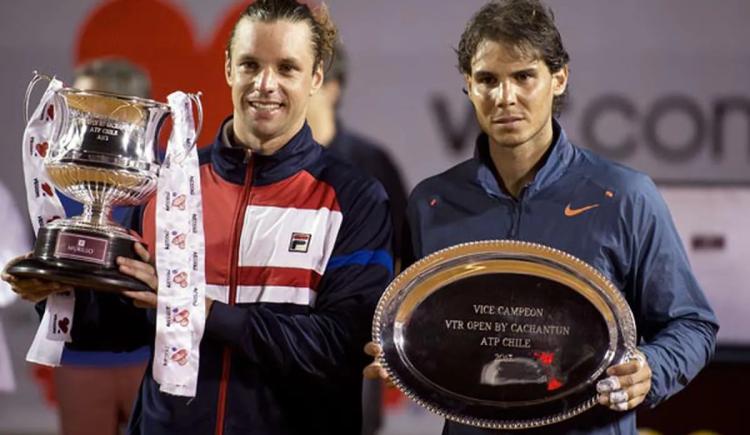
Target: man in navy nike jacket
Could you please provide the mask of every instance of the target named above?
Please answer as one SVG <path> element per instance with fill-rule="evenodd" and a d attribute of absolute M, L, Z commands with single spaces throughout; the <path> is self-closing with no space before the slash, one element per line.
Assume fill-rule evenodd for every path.
<path fill-rule="evenodd" d="M 636 434 L 635 407 L 643 403 L 652 407 L 682 389 L 708 363 L 713 353 L 719 324 L 692 272 L 667 207 L 648 176 L 606 160 L 572 144 L 554 116 L 566 91 L 569 58 L 549 9 L 536 0 L 504 0 L 487 3 L 468 23 L 457 50 L 459 67 L 483 134 L 478 137 L 474 157 L 421 183 L 412 191 L 407 208 L 408 234 L 404 241 L 405 251 L 402 256 L 406 265 L 431 253 L 459 243 L 490 239 L 513 239 L 544 244 L 572 254 L 598 269 L 620 289 L 635 315 L 639 337 L 640 359 L 609 367 L 607 374 L 618 378 L 620 388 L 599 395 L 600 406 L 564 422 L 532 430 L 512 433 L 589 434 Z M 487 434 L 496 432 L 447 421 L 443 434 L 449 435 Z M 375 362 L 364 371 L 369 377 L 386 375 Z M 371 355 L 380 352 L 372 343 L 367 350 Z"/>

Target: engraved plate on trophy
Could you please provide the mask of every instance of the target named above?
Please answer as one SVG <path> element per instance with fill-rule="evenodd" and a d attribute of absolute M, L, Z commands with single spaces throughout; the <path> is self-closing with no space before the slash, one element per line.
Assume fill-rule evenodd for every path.
<path fill-rule="evenodd" d="M 604 276 L 587 264 L 563 252 L 533 243 L 499 240 L 462 244 L 434 253 L 411 266 L 391 283 L 378 304 L 373 325 L 373 339 L 384 348 L 380 361 L 398 388 L 422 406 L 448 419 L 469 425 L 497 429 L 521 429 L 549 425 L 578 415 L 596 405 L 596 382 L 606 376 L 605 368 L 630 358 L 636 347 L 636 331 L 632 312 L 620 292 Z"/>
<path fill-rule="evenodd" d="M 68 196 L 82 203 L 85 211 L 79 216 L 47 222 L 39 230 L 32 256 L 8 267 L 8 273 L 20 277 L 50 280 L 72 285 L 111 291 L 133 290 L 146 291 L 151 290 L 145 283 L 119 272 L 115 259 L 119 256 L 138 258 L 132 246 L 140 239 L 112 220 L 111 213 L 114 206 L 133 206 L 144 204 L 156 190 L 160 163 L 158 157 L 158 139 L 161 126 L 170 113 L 169 105 L 152 100 L 95 91 L 85 91 L 65 87 L 55 91 L 49 110 L 53 115 L 49 121 L 51 136 L 43 151 L 45 171 L 56 188 Z M 35 83 L 47 77 L 37 74 L 29 85 L 26 102 Z M 202 109 L 197 95 L 190 95 L 197 107 L 200 123 L 202 119 Z M 45 185 L 45 194 L 52 195 L 50 187 Z"/>

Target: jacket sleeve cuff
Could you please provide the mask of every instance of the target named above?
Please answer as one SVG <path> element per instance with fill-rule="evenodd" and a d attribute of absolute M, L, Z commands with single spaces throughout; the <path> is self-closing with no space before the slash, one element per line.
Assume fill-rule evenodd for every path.
<path fill-rule="evenodd" d="M 247 312 L 247 307 L 242 308 L 235 306 L 231 306 L 222 302 L 214 301 L 207 317 L 205 331 L 208 336 L 212 338 L 239 345 L 243 334 Z"/>
<path fill-rule="evenodd" d="M 658 379 L 657 367 L 654 365 L 656 360 L 655 350 L 646 345 L 642 345 L 637 348 L 644 354 L 652 372 L 651 387 L 645 398 L 644 403 L 648 408 L 653 408 L 661 402 L 661 395 L 658 391 L 660 388 L 660 379 Z"/>

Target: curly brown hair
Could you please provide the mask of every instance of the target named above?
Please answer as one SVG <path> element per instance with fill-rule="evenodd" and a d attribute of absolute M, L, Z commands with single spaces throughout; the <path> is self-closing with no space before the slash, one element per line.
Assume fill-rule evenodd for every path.
<path fill-rule="evenodd" d="M 313 51 L 315 55 L 313 73 L 317 65 L 329 66 L 334 54 L 338 32 L 325 3 L 314 0 L 255 0 L 246 7 L 240 15 L 234 25 L 229 39 L 226 46 L 226 52 L 231 58 L 231 49 L 237 26 L 242 19 L 247 18 L 267 23 L 284 20 L 292 22 L 306 21 L 310 27 L 312 34 Z"/>
<path fill-rule="evenodd" d="M 462 74 L 471 75 L 471 62 L 480 43 L 485 40 L 507 43 L 526 53 L 537 55 L 544 61 L 551 73 L 556 73 L 569 63 L 569 55 L 565 49 L 559 32 L 555 24 L 553 11 L 538 0 L 493 0 L 482 7 L 467 24 L 456 51 L 458 58 L 458 69 Z M 558 115 L 567 94 L 567 91 L 553 99 L 553 112 Z"/>

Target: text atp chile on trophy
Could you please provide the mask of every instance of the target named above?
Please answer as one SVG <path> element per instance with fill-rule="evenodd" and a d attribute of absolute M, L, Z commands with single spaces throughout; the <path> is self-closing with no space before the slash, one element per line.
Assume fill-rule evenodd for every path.
<path fill-rule="evenodd" d="M 478 339 L 481 346 L 495 347 L 513 349 L 534 349 L 533 336 L 570 336 L 570 326 L 539 322 L 545 318 L 544 308 L 531 306 L 511 306 L 480 304 L 472 304 L 472 313 L 481 318 L 467 319 L 444 319 L 444 326 L 446 330 L 474 335 L 482 333 Z"/>

